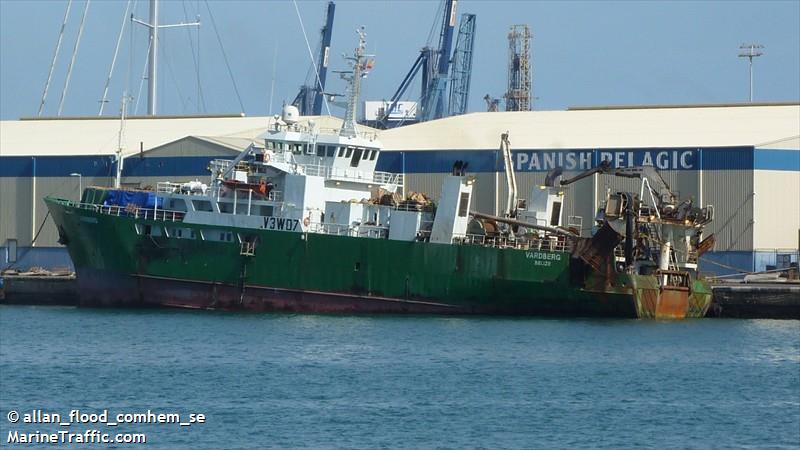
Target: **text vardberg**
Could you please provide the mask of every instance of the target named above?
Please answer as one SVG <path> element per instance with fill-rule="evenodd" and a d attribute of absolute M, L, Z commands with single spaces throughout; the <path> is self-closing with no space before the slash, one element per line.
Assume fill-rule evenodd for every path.
<path fill-rule="evenodd" d="M 283 218 L 269 217 L 264 217 L 264 228 L 270 230 L 293 231 L 297 231 L 299 227 L 300 223 L 298 219 Z"/>
<path fill-rule="evenodd" d="M 543 266 L 547 267 L 552 266 L 553 261 L 562 261 L 562 254 L 560 253 L 541 252 L 531 251 L 526 251 L 525 255 L 527 259 L 532 259 L 535 266 Z"/>

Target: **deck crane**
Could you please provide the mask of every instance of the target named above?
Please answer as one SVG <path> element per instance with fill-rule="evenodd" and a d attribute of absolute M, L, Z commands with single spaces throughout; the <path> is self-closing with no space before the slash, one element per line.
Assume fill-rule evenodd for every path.
<path fill-rule="evenodd" d="M 506 215 L 512 218 L 516 216 L 517 206 L 518 200 L 516 175 L 513 162 L 513 158 L 510 147 L 509 135 L 508 131 L 501 135 L 501 142 L 500 149 L 504 164 L 508 193 L 506 209 Z"/>
<path fill-rule="evenodd" d="M 417 110 L 417 117 L 419 121 L 425 121 L 446 116 L 447 94 L 447 85 L 451 62 L 451 51 L 456 18 L 457 0 L 444 0 L 444 13 L 438 46 L 434 48 L 427 46 L 423 48 L 409 71 L 394 94 L 388 102 L 389 106 L 378 120 L 385 128 L 389 116 L 416 76 L 421 70 L 421 92 Z"/>
<path fill-rule="evenodd" d="M 313 64 L 310 72 L 310 79 L 306 79 L 306 84 L 301 87 L 292 104 L 298 108 L 300 115 L 321 115 L 322 111 L 322 105 L 326 80 L 335 9 L 335 5 L 333 1 L 329 1 L 327 5 L 325 26 L 321 29 L 320 50 L 316 64 Z"/>

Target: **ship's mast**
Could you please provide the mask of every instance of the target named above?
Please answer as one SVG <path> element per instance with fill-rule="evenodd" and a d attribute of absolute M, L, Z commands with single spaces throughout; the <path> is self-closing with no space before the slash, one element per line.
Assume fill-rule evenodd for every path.
<path fill-rule="evenodd" d="M 159 0 L 150 0 L 150 7 L 149 15 L 150 25 L 150 39 L 151 45 L 148 64 L 148 115 L 156 115 L 157 87 L 157 78 L 158 72 L 157 68 L 158 58 L 158 47 L 159 15 L 158 11 L 159 7 Z"/>
<path fill-rule="evenodd" d="M 356 118 L 357 106 L 360 95 L 360 89 L 361 79 L 364 73 L 365 67 L 365 53 L 366 37 L 365 28 L 362 27 L 357 30 L 359 37 L 359 42 L 358 46 L 355 50 L 354 56 L 346 58 L 351 66 L 353 71 L 341 73 L 342 78 L 349 83 L 349 95 L 343 124 L 339 134 L 346 137 L 355 137 L 358 135 L 356 125 Z"/>

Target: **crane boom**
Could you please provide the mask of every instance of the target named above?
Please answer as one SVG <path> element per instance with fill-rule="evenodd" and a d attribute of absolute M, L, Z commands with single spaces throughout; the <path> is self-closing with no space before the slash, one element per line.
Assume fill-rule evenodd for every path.
<path fill-rule="evenodd" d="M 475 31 L 476 15 L 472 14 L 464 13 L 459 24 L 459 31 L 457 36 L 451 69 L 450 92 L 449 97 L 448 116 L 464 114 L 467 110 L 468 100 L 470 88 Z"/>
<path fill-rule="evenodd" d="M 509 217 L 513 217 L 516 215 L 517 203 L 517 185 L 516 178 L 510 146 L 510 142 L 508 138 L 509 134 L 508 132 L 501 134 L 501 143 L 500 148 L 504 162 L 506 179 L 508 188 L 508 192 L 506 212 Z"/>
<path fill-rule="evenodd" d="M 574 177 L 560 180 L 560 186 L 568 185 L 593 175 L 599 173 L 628 178 L 639 178 L 647 181 L 647 184 L 650 190 L 659 201 L 670 203 L 674 201 L 675 197 L 668 184 L 657 170 L 651 166 L 637 166 L 621 168 L 613 168 L 609 160 L 604 160 L 596 167 L 580 173 Z M 563 168 L 555 168 L 548 172 L 545 185 L 552 186 L 555 180 L 562 172 Z"/>

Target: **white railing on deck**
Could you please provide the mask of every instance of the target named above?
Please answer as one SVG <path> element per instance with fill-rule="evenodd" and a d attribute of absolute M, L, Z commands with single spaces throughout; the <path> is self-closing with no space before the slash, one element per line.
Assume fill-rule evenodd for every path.
<path fill-rule="evenodd" d="M 162 221 L 178 222 L 182 221 L 185 216 L 186 212 L 172 210 L 149 208 L 134 207 L 130 205 L 123 207 L 116 205 L 104 205 L 88 203 L 81 203 L 65 201 L 67 205 L 82 209 L 91 210 L 106 215 L 126 217 L 131 217 L 139 219 Z"/>
<path fill-rule="evenodd" d="M 502 236 L 494 237 L 490 237 L 483 235 L 467 234 L 456 238 L 459 243 L 470 245 L 477 245 L 500 248 L 512 248 L 526 250 L 538 250 L 563 252 L 572 250 L 568 239 L 556 237 L 540 239 L 511 239 Z"/>
<path fill-rule="evenodd" d="M 380 171 L 366 172 L 348 168 L 334 167 L 323 165 L 298 164 L 298 167 L 307 175 L 335 179 L 363 181 L 379 184 L 403 185 L 403 175 Z"/>
<path fill-rule="evenodd" d="M 308 227 L 308 232 L 341 236 L 360 237 L 364 237 L 378 239 L 383 239 L 388 238 L 389 228 L 385 227 L 368 225 L 361 225 L 353 226 L 342 224 L 311 222 Z"/>

